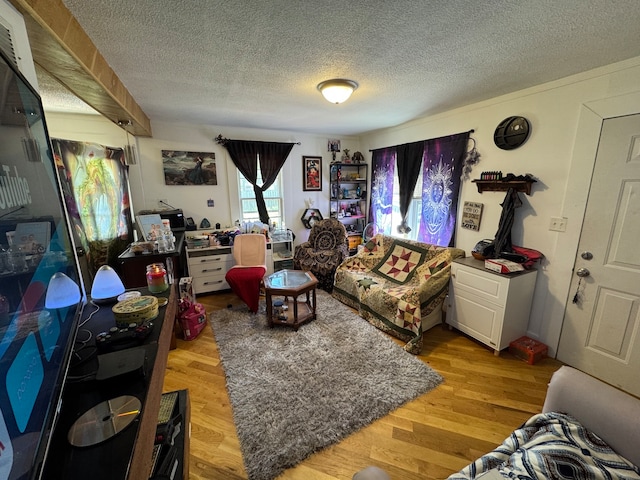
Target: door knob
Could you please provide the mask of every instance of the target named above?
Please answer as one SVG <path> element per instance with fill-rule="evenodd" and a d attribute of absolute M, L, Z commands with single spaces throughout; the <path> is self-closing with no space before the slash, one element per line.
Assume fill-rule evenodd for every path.
<path fill-rule="evenodd" d="M 576 272 L 576 275 L 582 278 L 587 277 L 590 275 L 590 271 L 586 268 L 582 267 L 583 268 L 579 268 Z"/>
<path fill-rule="evenodd" d="M 588 251 L 585 251 L 581 253 L 581 258 L 583 258 L 585 260 L 590 260 L 593 258 L 593 254 L 592 253 Z"/>

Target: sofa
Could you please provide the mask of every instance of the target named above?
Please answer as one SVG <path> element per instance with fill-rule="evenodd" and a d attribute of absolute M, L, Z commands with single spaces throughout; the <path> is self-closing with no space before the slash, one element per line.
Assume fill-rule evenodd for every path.
<path fill-rule="evenodd" d="M 546 479 L 640 479 L 640 399 L 630 395 L 569 366 L 562 366 L 551 378 L 541 413 L 533 416 L 517 429 L 497 448 L 476 460 L 459 472 L 449 476 L 447 480 Z M 372 466 L 358 472 L 353 476 L 354 480 L 389 480 L 389 476 L 380 468 Z"/>
<path fill-rule="evenodd" d="M 466 252 L 457 248 L 439 246 L 377 234 L 362 247 L 356 255 L 346 258 L 336 270 L 332 295 L 341 302 L 357 310 L 362 317 L 378 328 L 406 342 L 404 350 L 418 355 L 422 350 L 423 332 L 441 322 L 443 300 L 447 296 L 450 274 L 450 264 L 455 258 L 464 257 Z"/>
<path fill-rule="evenodd" d="M 534 415 L 515 431 L 496 449 L 475 461 L 456 474 L 450 476 L 448 480 L 523 478 L 543 479 L 552 478 L 608 479 L 613 478 L 640 480 L 640 400 L 586 374 L 564 365 L 552 376 L 541 414 Z"/>

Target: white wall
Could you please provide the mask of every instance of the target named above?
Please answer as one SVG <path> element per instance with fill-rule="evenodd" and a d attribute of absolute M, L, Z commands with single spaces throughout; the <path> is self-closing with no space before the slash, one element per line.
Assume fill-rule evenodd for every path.
<path fill-rule="evenodd" d="M 630 60 L 441 114 L 418 119 L 396 127 L 363 135 L 361 141 L 363 149 L 372 149 L 443 136 L 474 129 L 473 135 L 482 158 L 474 168 L 470 178 L 478 178 L 481 171 L 500 170 L 504 173 L 524 174 L 529 172 L 538 179 L 530 197 L 522 193 L 523 206 L 517 210 L 512 236 L 515 244 L 536 249 L 545 255 L 538 277 L 528 331 L 529 335 L 549 345 L 551 355 L 555 355 L 564 314 L 584 209 L 569 208 L 573 202 L 570 191 L 586 192 L 589 187 L 590 173 L 593 162 L 584 162 L 589 174 L 581 178 L 574 174 L 570 176 L 572 162 L 582 161 L 576 153 L 581 147 L 576 137 L 580 114 L 584 104 L 597 100 L 640 91 L 640 57 Z M 490 192 L 478 193 L 476 186 L 469 180 L 462 185 L 460 202 L 471 201 L 483 203 L 484 208 L 480 232 L 475 232 L 457 227 L 456 245 L 469 253 L 478 240 L 495 237 L 505 192 Z M 526 144 L 515 150 L 505 151 L 494 146 L 493 134 L 496 127 L 503 119 L 515 115 L 527 117 L 532 126 L 532 132 Z M 549 231 L 550 218 L 556 216 L 568 216 L 567 233 Z"/>
<path fill-rule="evenodd" d="M 296 235 L 296 245 L 308 239 L 308 232 L 300 220 L 306 206 L 305 200 L 311 199 L 324 216 L 328 218 L 329 166 L 331 155 L 327 150 L 327 139 L 340 138 L 342 148 L 349 148 L 353 152 L 359 149 L 359 140 L 355 137 L 341 137 L 333 135 L 313 135 L 291 132 L 236 128 L 220 126 L 177 124 L 152 122 L 153 134 L 151 138 L 129 136 L 129 141 L 136 144 L 139 159 L 138 164 L 130 167 L 130 184 L 134 211 L 163 208 L 158 200 L 165 200 L 168 204 L 184 210 L 185 217 L 193 217 L 197 225 L 205 217 L 213 225 L 230 226 L 240 217 L 239 212 L 236 170 L 225 148 L 215 143 L 214 138 L 220 134 L 225 138 L 236 139 L 302 143 L 294 146 L 282 170 L 285 196 L 285 223 Z M 121 148 L 127 144 L 127 134 L 119 127 L 101 116 L 46 113 L 50 137 L 97 143 Z M 164 183 L 161 150 L 177 150 L 211 152 L 216 154 L 218 185 L 171 186 Z M 303 191 L 302 155 L 323 156 L 323 191 Z M 209 199 L 214 200 L 214 207 L 206 206 Z"/>
<path fill-rule="evenodd" d="M 577 175 L 576 172 L 590 171 L 594 158 L 583 160 L 581 154 L 583 139 L 576 140 L 580 114 L 590 102 L 640 91 L 640 57 L 437 115 L 424 117 L 396 127 L 351 138 L 342 137 L 342 148 L 362 151 L 368 163 L 371 149 L 448 135 L 473 129 L 481 159 L 470 177 L 476 179 L 482 170 L 495 170 L 518 174 L 530 173 L 538 179 L 531 196 L 521 195 L 524 205 L 518 209 L 512 234 L 514 243 L 539 250 L 546 256 L 540 267 L 529 325 L 528 334 L 550 346 L 550 355 L 555 356 L 561 329 L 584 210 L 575 204 L 578 191 L 581 204 L 589 187 L 590 175 Z M 288 132 L 201 125 L 181 125 L 153 123 L 153 138 L 137 138 L 140 162 L 131 168 L 131 185 L 134 210 L 157 207 L 160 198 L 181 209 L 198 223 L 204 216 L 213 224 L 231 225 L 238 216 L 235 168 L 224 149 L 212 140 L 220 133 L 227 138 L 302 143 L 294 147 L 284 167 L 286 224 L 296 235 L 296 244 L 306 240 L 308 232 L 300 222 L 306 199 L 311 198 L 324 215 L 328 214 L 329 164 L 331 158 L 326 149 L 327 138 L 341 138 L 331 134 L 318 136 Z M 218 171 L 218 186 L 164 186 L 161 156 L 162 149 L 215 152 Z M 127 144 L 124 131 L 101 117 L 55 114 L 46 114 L 50 136 L 120 146 Z M 478 193 L 475 185 L 469 181 L 463 184 L 460 201 L 473 201 L 485 204 L 479 233 L 457 228 L 455 245 L 470 252 L 476 242 L 484 238 L 495 238 L 504 193 L 494 192 Z M 513 115 L 522 115 L 530 121 L 533 128 L 528 142 L 517 150 L 507 151 L 498 149 L 493 142 L 493 131 L 502 120 Z M 302 187 L 302 155 L 323 155 L 323 192 L 303 192 Z M 549 232 L 550 218 L 565 215 L 568 220 L 566 233 Z M 207 207 L 208 198 L 214 199 L 215 207 Z"/>

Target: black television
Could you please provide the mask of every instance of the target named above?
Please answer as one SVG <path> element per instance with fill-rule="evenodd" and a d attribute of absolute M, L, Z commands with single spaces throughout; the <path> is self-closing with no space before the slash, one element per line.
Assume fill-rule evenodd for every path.
<path fill-rule="evenodd" d="M 11 61 L 0 51 L 0 347 L 0 479 L 29 480 L 41 478 L 43 464 L 61 405 L 62 393 L 83 303 L 82 282 L 66 215 L 40 97 Z M 52 309 L 52 303 L 46 300 L 50 279 L 59 271 L 80 287 L 72 304 Z"/>

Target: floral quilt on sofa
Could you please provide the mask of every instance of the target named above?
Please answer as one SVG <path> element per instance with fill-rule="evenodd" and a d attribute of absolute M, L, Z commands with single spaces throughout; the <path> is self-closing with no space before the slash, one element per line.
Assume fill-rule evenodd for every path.
<path fill-rule="evenodd" d="M 382 234 L 378 234 L 365 244 L 363 249 L 355 255 L 346 259 L 337 269 L 334 283 L 333 296 L 342 302 L 358 310 L 361 316 L 378 328 L 407 342 L 404 348 L 410 353 L 419 354 L 422 348 L 423 319 L 441 305 L 448 291 L 451 262 L 456 258 L 465 256 L 464 251 L 456 248 L 442 247 L 409 240 L 403 240 Z"/>

